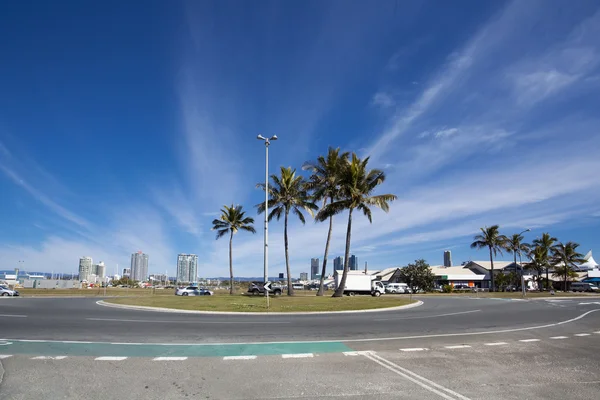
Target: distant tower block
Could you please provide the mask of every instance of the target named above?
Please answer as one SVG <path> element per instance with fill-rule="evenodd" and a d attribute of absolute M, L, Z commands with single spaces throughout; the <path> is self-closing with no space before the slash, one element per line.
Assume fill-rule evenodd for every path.
<path fill-rule="evenodd" d="M 452 262 L 451 251 L 447 250 L 445 251 L 444 252 L 444 267 L 450 267 L 452 266 Z"/>

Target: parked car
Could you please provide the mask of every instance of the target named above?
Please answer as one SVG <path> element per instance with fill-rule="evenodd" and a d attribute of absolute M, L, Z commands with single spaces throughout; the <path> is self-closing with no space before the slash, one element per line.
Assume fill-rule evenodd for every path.
<path fill-rule="evenodd" d="M 572 283 L 571 284 L 571 290 L 574 292 L 580 291 L 581 292 L 595 292 L 599 291 L 599 288 L 591 283 L 585 282 L 574 282 Z"/>
<path fill-rule="evenodd" d="M 263 294 L 265 293 L 264 284 L 263 282 L 251 282 L 248 289 L 248 293 L 255 295 Z M 278 296 L 282 294 L 282 287 L 280 286 L 275 286 L 271 285 L 271 287 L 269 291 L 269 294 L 273 295 Z"/>
<path fill-rule="evenodd" d="M 411 290 L 406 283 L 389 283 L 385 288 L 386 293 L 399 293 L 397 294 L 411 293 Z"/>
<path fill-rule="evenodd" d="M 0 296 L 18 296 L 20 295 L 18 291 L 10 289 L 9 288 L 4 286 L 0 286 Z"/>
<path fill-rule="evenodd" d="M 211 295 L 215 294 L 213 292 L 205 288 L 201 288 L 194 286 L 187 286 L 189 287 L 182 288 L 178 288 L 175 293 L 175 295 L 184 296 L 194 296 Z"/>

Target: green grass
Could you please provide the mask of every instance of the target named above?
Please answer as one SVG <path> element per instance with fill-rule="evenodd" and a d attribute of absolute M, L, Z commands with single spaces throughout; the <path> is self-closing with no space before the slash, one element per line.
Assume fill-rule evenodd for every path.
<path fill-rule="evenodd" d="M 393 296 L 384 296 L 377 298 L 369 296 L 362 296 L 335 298 L 329 296 L 317 297 L 313 292 L 312 296 L 302 295 L 291 297 L 286 296 L 270 297 L 270 308 L 267 309 L 266 300 L 263 296 L 227 295 L 185 297 L 175 296 L 163 296 L 131 298 L 114 298 L 105 300 L 110 303 L 143 306 L 160 307 L 187 310 L 257 312 L 264 312 L 268 311 L 277 312 L 336 311 L 373 309 L 400 306 L 413 303 L 408 297 L 404 298 Z"/>

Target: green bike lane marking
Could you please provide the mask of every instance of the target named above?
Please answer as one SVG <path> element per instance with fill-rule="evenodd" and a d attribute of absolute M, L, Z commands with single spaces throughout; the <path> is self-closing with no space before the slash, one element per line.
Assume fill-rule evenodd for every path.
<path fill-rule="evenodd" d="M 353 350 L 341 342 L 313 343 L 292 342 L 256 344 L 178 344 L 130 344 L 120 343 L 116 344 L 97 342 L 87 343 L 67 342 L 5 340 L 0 347 L 0 353 L 17 355 L 72 356 L 91 356 L 96 357 L 105 356 L 144 357 L 174 357 L 178 356 L 193 357 L 216 357 L 250 355 L 271 355 L 313 353 L 339 353 Z"/>

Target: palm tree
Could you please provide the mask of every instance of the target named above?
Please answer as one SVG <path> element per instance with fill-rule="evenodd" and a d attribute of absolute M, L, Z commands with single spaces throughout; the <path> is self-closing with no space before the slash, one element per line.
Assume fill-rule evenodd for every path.
<path fill-rule="evenodd" d="M 327 202 L 332 203 L 340 197 L 340 187 L 341 175 L 344 165 L 347 161 L 349 153 L 345 152 L 340 155 L 340 149 L 329 147 L 327 157 L 319 156 L 316 161 L 310 162 L 305 162 L 302 168 L 305 170 L 310 170 L 312 173 L 307 184 L 307 188 L 313 192 L 312 196 L 315 201 L 323 201 L 323 206 L 327 205 Z M 329 227 L 326 241 L 319 287 L 317 292 L 317 296 L 323 296 L 324 292 L 324 284 L 333 224 L 333 214 L 329 218 Z"/>
<path fill-rule="evenodd" d="M 577 251 L 578 243 L 572 242 L 567 242 L 566 244 L 560 243 L 552 248 L 552 262 L 555 267 L 554 275 L 557 276 L 563 277 L 563 289 L 566 293 L 567 287 L 567 282 L 569 278 L 572 278 L 578 276 L 573 269 L 584 262 L 585 262 L 584 255 L 578 252 Z"/>
<path fill-rule="evenodd" d="M 233 235 L 240 230 L 242 230 L 253 233 L 256 233 L 254 226 L 253 228 L 254 219 L 251 217 L 246 217 L 241 205 L 234 206 L 233 204 L 230 206 L 224 206 L 218 219 L 214 219 L 212 223 L 213 227 L 212 230 L 217 230 L 216 239 L 218 239 L 229 233 L 229 259 L 230 281 L 230 294 L 234 294 L 234 279 L 232 261 L 232 245 Z"/>
<path fill-rule="evenodd" d="M 304 225 L 305 219 L 302 210 L 308 211 L 313 216 L 313 211 L 318 209 L 317 205 L 313 203 L 306 187 L 306 183 L 303 177 L 296 174 L 296 170 L 289 167 L 281 167 L 280 171 L 281 176 L 271 175 L 272 184 L 269 185 L 269 193 L 270 197 L 268 206 L 271 210 L 268 216 L 269 221 L 275 216 L 278 221 L 283 214 L 284 218 L 284 242 L 287 278 L 288 293 L 289 297 L 294 295 L 290 272 L 288 238 L 288 221 L 289 213 L 293 212 Z M 259 215 L 265 211 L 265 203 L 257 205 Z M 258 184 L 257 187 L 265 188 L 265 184 Z"/>
<path fill-rule="evenodd" d="M 341 297 L 344 290 L 348 272 L 352 224 L 352 214 L 355 209 L 361 210 L 371 223 L 372 221 L 372 215 L 370 207 L 373 206 L 380 208 L 385 212 L 389 211 L 389 202 L 396 200 L 398 197 L 392 194 L 372 195 L 373 191 L 381 184 L 385 181 L 385 175 L 383 171 L 376 169 L 370 170 L 367 168 L 369 157 L 362 160 L 353 152 L 352 159 L 345 162 L 341 172 L 339 197 L 334 201 L 326 205 L 316 216 L 316 220 L 323 221 L 348 209 L 348 222 L 347 227 L 344 266 L 342 277 L 333 297 Z"/>
<path fill-rule="evenodd" d="M 544 250 L 545 254 L 543 258 L 545 266 L 546 278 L 546 289 L 550 288 L 549 287 L 549 275 L 550 257 L 550 253 L 553 247 L 557 241 L 557 238 L 553 237 L 548 233 L 543 233 L 541 238 L 534 239 L 532 243 L 535 246 L 539 246 Z"/>
<path fill-rule="evenodd" d="M 530 260 L 530 262 L 526 264 L 526 268 L 536 270 L 537 278 L 537 284 L 538 290 L 542 291 L 542 280 L 541 276 L 544 269 L 546 265 L 546 261 L 547 251 L 542 247 L 538 245 L 532 248 L 527 252 L 527 256 Z"/>
<path fill-rule="evenodd" d="M 522 236 L 522 232 L 514 235 L 507 237 L 505 245 L 505 250 L 513 254 L 514 258 L 514 264 L 516 269 L 517 261 L 517 255 L 519 255 L 519 260 L 524 252 L 526 255 L 529 250 L 529 244 L 523 243 L 524 237 Z M 523 277 L 523 265 L 520 266 L 521 270 L 520 279 L 524 278 Z M 516 285 L 518 286 L 521 284 L 519 283 Z"/>
<path fill-rule="evenodd" d="M 498 255 L 498 253 L 502 255 L 502 249 L 506 247 L 507 238 L 499 233 L 499 225 L 494 225 L 490 227 L 480 228 L 482 233 L 474 236 L 474 242 L 469 246 L 472 248 L 482 249 L 487 247 L 489 249 L 489 253 L 491 266 L 491 291 L 495 291 L 495 281 L 494 270 L 493 257 Z"/>

